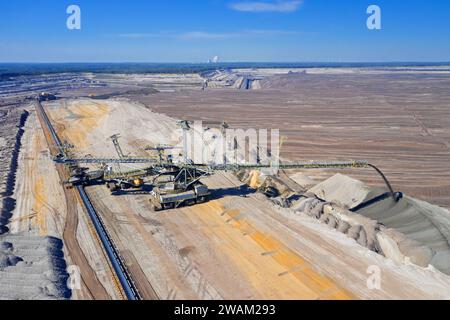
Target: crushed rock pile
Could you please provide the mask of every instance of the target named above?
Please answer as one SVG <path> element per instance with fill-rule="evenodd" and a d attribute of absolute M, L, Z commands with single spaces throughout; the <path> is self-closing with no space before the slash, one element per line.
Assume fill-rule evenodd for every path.
<path fill-rule="evenodd" d="M 61 240 L 49 237 L 44 238 L 40 237 L 21 236 L 15 235 L 8 235 L 0 237 L 0 300 L 37 300 L 70 299 L 71 293 L 67 286 L 67 282 L 69 278 L 66 268 Z"/>
<path fill-rule="evenodd" d="M 3 142 L 0 146 L 0 181 L 0 300 L 36 300 L 67 299 L 71 298 L 71 291 L 67 285 L 68 275 L 62 249 L 63 245 L 61 240 L 48 237 L 35 237 L 27 235 L 11 235 L 7 226 L 17 203 L 13 196 L 16 185 L 16 174 L 24 127 L 29 115 L 27 111 L 10 110 L 2 113 L 0 119 L 0 132 L 3 138 Z"/>
<path fill-rule="evenodd" d="M 369 188 L 364 183 L 339 174 L 313 187 L 297 202 L 291 208 L 296 212 L 305 213 L 332 227 L 354 239 L 361 245 L 395 260 L 401 262 L 409 261 L 424 267 L 431 265 L 442 272 L 450 275 L 450 212 L 445 209 L 408 197 L 404 197 L 397 202 L 390 198 L 383 199 L 355 212 L 348 211 L 386 192 L 382 190 Z"/>
<path fill-rule="evenodd" d="M 7 225 L 15 206 L 15 199 L 12 197 L 16 182 L 16 173 L 18 165 L 18 158 L 21 146 L 21 140 L 24 132 L 23 128 L 28 117 L 29 113 L 26 111 L 19 112 L 18 110 L 13 109 L 8 111 L 3 119 L 0 119 L 0 134 L 4 140 L 3 146 L 0 146 L 0 235 L 7 233 L 9 231 L 6 225 Z"/>
<path fill-rule="evenodd" d="M 409 197 L 404 197 L 397 201 L 390 197 L 379 197 L 386 194 L 386 190 L 371 188 L 362 182 L 340 174 L 334 176 L 318 184 L 301 173 L 290 177 L 294 181 L 300 180 L 298 184 L 303 188 L 308 187 L 307 191 L 297 195 L 279 179 L 262 175 L 257 172 L 250 172 L 242 171 L 237 173 L 238 178 L 244 183 L 266 195 L 274 205 L 290 209 L 297 214 L 305 214 L 332 228 L 354 240 L 360 245 L 400 263 L 412 263 L 422 267 L 427 267 L 431 265 L 445 274 L 450 275 L 450 211 Z"/>

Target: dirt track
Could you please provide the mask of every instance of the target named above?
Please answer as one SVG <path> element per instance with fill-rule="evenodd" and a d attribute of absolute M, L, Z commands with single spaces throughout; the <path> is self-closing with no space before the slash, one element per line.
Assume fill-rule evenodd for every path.
<path fill-rule="evenodd" d="M 81 278 L 84 285 L 84 290 L 87 290 L 87 293 L 90 298 L 98 300 L 105 300 L 110 298 L 107 292 L 98 279 L 95 272 L 91 267 L 82 250 L 77 240 L 78 216 L 78 200 L 74 189 L 70 189 L 64 188 L 65 199 L 67 206 L 67 210 L 66 221 L 63 235 L 64 243 L 67 248 L 70 258 L 74 264 L 80 268 Z M 54 144 L 50 134 L 43 120 L 40 112 L 37 112 L 48 146 L 51 151 L 52 156 L 56 156 L 57 152 L 54 148 Z M 59 165 L 55 165 L 62 183 L 68 180 L 69 176 L 66 166 Z"/>

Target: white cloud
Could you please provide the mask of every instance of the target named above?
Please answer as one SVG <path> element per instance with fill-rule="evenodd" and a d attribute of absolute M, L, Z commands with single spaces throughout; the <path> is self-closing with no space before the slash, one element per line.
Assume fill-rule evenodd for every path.
<path fill-rule="evenodd" d="M 176 37 L 185 40 L 218 40 L 236 38 L 249 38 L 262 37 L 285 36 L 290 36 L 299 35 L 303 33 L 297 31 L 277 30 L 267 30 L 257 29 L 255 30 L 246 30 L 235 32 L 224 33 L 198 32 L 189 32 L 180 34 Z"/>
<path fill-rule="evenodd" d="M 297 11 L 302 4 L 304 0 L 277 0 L 269 2 L 257 1 L 249 1 L 239 2 L 229 5 L 234 10 L 244 12 L 274 12 L 287 13 Z"/>
<path fill-rule="evenodd" d="M 291 36 L 305 34 L 302 32 L 297 31 L 279 30 L 267 30 L 260 29 L 256 30 L 250 30 L 243 32 L 247 35 L 252 36 L 267 36 L 265 37 L 272 36 Z"/>
<path fill-rule="evenodd" d="M 177 35 L 177 37 L 186 40 L 196 40 L 198 39 L 203 40 L 201 39 L 208 40 L 218 40 L 230 38 L 234 38 L 234 37 L 238 36 L 238 33 L 215 33 L 199 31 L 195 31 L 191 32 L 188 32 Z"/>
<path fill-rule="evenodd" d="M 162 33 L 128 33 L 124 34 L 119 34 L 118 36 L 122 38 L 136 39 L 147 38 L 159 38 L 164 37 L 164 34 Z"/>
<path fill-rule="evenodd" d="M 118 36 L 122 38 L 134 39 L 155 38 L 167 38 L 187 40 L 217 40 L 231 38 L 239 36 L 239 33 L 216 33 L 201 31 L 192 31 L 188 32 L 178 33 L 174 32 L 168 33 L 166 32 L 162 33 L 135 33 L 119 34 Z"/>
<path fill-rule="evenodd" d="M 300 35 L 304 33 L 296 31 L 278 30 L 269 30 L 257 29 L 255 30 L 246 30 L 234 32 L 218 33 L 211 32 L 205 31 L 193 31 L 181 33 L 172 32 L 150 33 L 135 33 L 119 34 L 118 36 L 122 38 L 134 39 L 157 38 L 167 38 L 185 40 L 221 40 L 237 38 L 249 38 L 262 37 L 285 36 L 291 36 Z"/>

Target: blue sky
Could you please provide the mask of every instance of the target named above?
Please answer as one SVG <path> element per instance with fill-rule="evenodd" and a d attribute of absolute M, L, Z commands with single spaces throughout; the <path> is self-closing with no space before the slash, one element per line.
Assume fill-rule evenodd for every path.
<path fill-rule="evenodd" d="M 203 62 L 217 55 L 223 61 L 311 62 L 418 61 L 450 61 L 450 1 L 443 0 L 211 0 L 11 0 L 0 0 L 0 62 Z M 382 30 L 368 30 L 366 26 L 366 8 L 373 3 L 381 7 L 382 13 Z M 71 3 L 81 7 L 81 30 L 67 30 L 66 25 L 66 9 Z"/>

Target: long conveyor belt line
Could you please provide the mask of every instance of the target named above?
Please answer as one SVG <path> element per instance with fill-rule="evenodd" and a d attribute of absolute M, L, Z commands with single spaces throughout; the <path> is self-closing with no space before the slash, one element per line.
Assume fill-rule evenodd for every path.
<path fill-rule="evenodd" d="M 280 164 L 211 164 L 179 164 L 159 162 L 152 158 L 134 158 L 130 157 L 124 158 L 75 158 L 62 157 L 54 159 L 56 162 L 64 164 L 105 164 L 150 164 L 159 167 L 173 167 L 175 164 L 177 167 L 190 168 L 218 171 L 229 171 L 245 169 L 273 168 L 290 169 L 303 169 L 338 168 L 359 168 L 368 167 L 368 162 L 359 160 L 355 161 L 309 161 Z"/>
<path fill-rule="evenodd" d="M 140 300 L 141 297 L 133 281 L 131 276 L 118 252 L 117 248 L 109 235 L 105 226 L 101 218 L 96 211 L 85 191 L 83 186 L 78 186 L 77 190 L 87 211 L 92 222 L 111 263 L 118 279 L 128 300 Z M 51 123 L 43 107 L 38 100 L 36 110 L 44 121 L 48 131 L 50 132 L 53 142 L 61 154 L 65 154 L 63 148 L 58 136 Z"/>
<path fill-rule="evenodd" d="M 306 161 L 286 163 L 252 164 L 179 164 L 159 162 L 152 158 L 134 158 L 130 157 L 124 158 L 70 158 L 64 155 L 54 159 L 57 163 L 66 164 L 131 164 L 149 164 L 154 166 L 146 169 L 149 171 L 154 167 L 159 168 L 166 168 L 168 169 L 176 167 L 179 169 L 196 170 L 201 170 L 205 173 L 211 173 L 219 171 L 257 170 L 263 168 L 278 169 L 282 170 L 287 169 L 342 169 L 349 168 L 353 169 L 360 168 L 372 168 L 381 176 L 394 200 L 397 201 L 403 196 L 399 193 L 395 193 L 390 183 L 387 178 L 381 170 L 367 161 L 363 160 L 337 161 Z M 136 171 L 130 172 L 135 173 Z"/>
<path fill-rule="evenodd" d="M 37 101 L 37 107 L 38 111 L 44 120 L 46 124 L 47 128 L 51 134 L 53 141 L 55 144 L 55 146 L 60 150 L 58 151 L 62 151 L 63 148 L 58 136 L 57 136 L 56 132 L 51 124 L 51 123 L 40 101 Z"/>
<path fill-rule="evenodd" d="M 126 295 L 129 300 L 140 300 L 141 298 L 139 293 L 123 261 L 118 253 L 118 251 L 113 241 L 109 235 L 101 218 L 97 213 L 85 191 L 82 186 L 77 186 L 77 189 L 92 221 L 97 232 L 108 256 L 119 280 Z"/>

